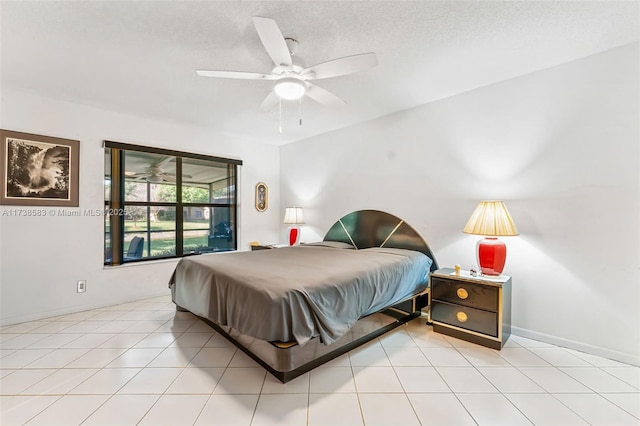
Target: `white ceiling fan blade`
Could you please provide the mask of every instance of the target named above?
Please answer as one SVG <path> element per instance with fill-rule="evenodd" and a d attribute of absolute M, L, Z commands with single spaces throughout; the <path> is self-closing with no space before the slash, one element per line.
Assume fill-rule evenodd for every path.
<path fill-rule="evenodd" d="M 272 18 L 257 17 L 253 17 L 253 22 L 259 37 L 268 54 L 277 66 L 292 66 L 292 59 L 285 40 L 276 22 Z"/>
<path fill-rule="evenodd" d="M 307 88 L 306 95 L 310 98 L 323 105 L 331 107 L 338 107 L 345 106 L 346 102 L 337 96 L 327 90 L 320 87 L 307 82 Z"/>
<path fill-rule="evenodd" d="M 177 176 L 176 173 L 171 173 L 163 172 L 162 175 L 167 176 L 173 177 L 175 178 Z M 182 176 L 184 178 L 192 178 L 193 176 L 186 174 L 183 173 Z"/>
<path fill-rule="evenodd" d="M 155 162 L 151 165 L 150 164 L 150 168 L 160 168 L 168 163 L 176 157 L 168 156 L 167 156 Z"/>
<path fill-rule="evenodd" d="M 301 72 L 301 76 L 305 76 L 311 79 L 321 79 L 335 77 L 357 72 L 376 66 L 378 63 L 377 58 L 375 53 L 365 53 L 341 58 L 321 63 L 307 68 Z"/>
<path fill-rule="evenodd" d="M 260 106 L 259 109 L 261 111 L 268 111 L 272 109 L 272 108 L 276 106 L 280 99 L 278 95 L 272 90 L 263 101 Z"/>
<path fill-rule="evenodd" d="M 265 74 L 249 72 L 233 71 L 206 70 L 205 70 L 196 70 L 196 73 L 201 76 L 207 77 L 238 79 L 261 80 L 273 80 L 277 78 L 277 76 L 270 74 Z"/>

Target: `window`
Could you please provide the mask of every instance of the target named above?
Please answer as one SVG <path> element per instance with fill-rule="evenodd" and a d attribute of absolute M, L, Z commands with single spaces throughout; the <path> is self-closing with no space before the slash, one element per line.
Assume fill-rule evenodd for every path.
<path fill-rule="evenodd" d="M 231 251 L 237 248 L 236 196 L 237 167 L 243 163 L 238 160 L 105 141 L 105 265 L 115 265 L 152 259 L 178 257 L 206 252 Z"/>

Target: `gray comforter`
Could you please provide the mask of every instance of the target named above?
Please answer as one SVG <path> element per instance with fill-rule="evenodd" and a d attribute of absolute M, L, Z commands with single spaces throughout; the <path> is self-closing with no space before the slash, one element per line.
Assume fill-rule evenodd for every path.
<path fill-rule="evenodd" d="M 180 260 L 170 281 L 174 302 L 199 316 L 207 318 L 220 325 L 228 326 L 244 334 L 268 341 L 295 341 L 301 345 L 313 337 L 320 336 L 324 344 L 331 344 L 347 332 L 360 317 L 373 313 L 422 291 L 426 288 L 431 259 L 417 251 L 388 248 L 374 248 L 358 250 L 316 246 L 297 246 L 270 250 L 224 253 L 184 258 Z"/>

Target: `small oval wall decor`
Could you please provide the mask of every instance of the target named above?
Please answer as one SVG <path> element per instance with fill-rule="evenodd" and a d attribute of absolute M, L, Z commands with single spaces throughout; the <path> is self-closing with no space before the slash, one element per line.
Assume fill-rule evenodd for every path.
<path fill-rule="evenodd" d="M 263 212 L 267 210 L 268 206 L 268 187 L 265 182 L 260 182 L 256 184 L 255 195 L 255 207 L 259 212 Z"/>

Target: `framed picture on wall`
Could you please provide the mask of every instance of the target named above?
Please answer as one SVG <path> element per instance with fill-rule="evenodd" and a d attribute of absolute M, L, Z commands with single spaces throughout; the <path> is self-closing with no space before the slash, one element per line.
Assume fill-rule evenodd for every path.
<path fill-rule="evenodd" d="M 37 206 L 53 206 L 78 207 L 79 161 L 79 141 L 12 131 L 0 129 L 1 140 L 0 145 L 0 205 Z"/>
<path fill-rule="evenodd" d="M 268 187 L 265 182 L 260 182 L 256 184 L 255 197 L 255 207 L 259 212 L 263 212 L 267 210 L 268 206 Z"/>

